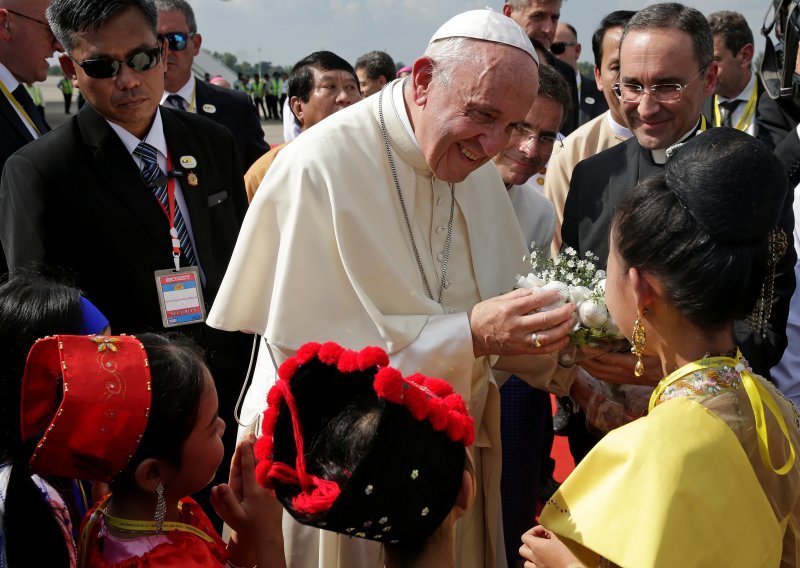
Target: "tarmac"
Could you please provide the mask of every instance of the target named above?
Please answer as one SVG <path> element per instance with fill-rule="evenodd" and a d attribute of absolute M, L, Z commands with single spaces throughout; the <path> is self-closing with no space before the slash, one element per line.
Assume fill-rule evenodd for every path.
<path fill-rule="evenodd" d="M 38 84 L 42 90 L 42 94 L 45 104 L 45 116 L 46 120 L 51 127 L 55 128 L 62 124 L 76 114 L 77 110 L 77 89 L 74 90 L 71 108 L 72 114 L 68 115 L 64 113 L 64 104 L 63 97 L 57 85 L 62 76 L 50 76 L 43 82 Z M 278 121 L 267 121 L 261 120 L 261 126 L 265 133 L 265 140 L 272 146 L 283 143 L 283 132 L 282 123 Z"/>

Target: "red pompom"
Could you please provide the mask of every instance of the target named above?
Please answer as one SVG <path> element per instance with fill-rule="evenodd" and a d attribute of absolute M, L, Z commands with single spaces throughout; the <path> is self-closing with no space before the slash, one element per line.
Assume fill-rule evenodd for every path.
<path fill-rule="evenodd" d="M 442 399 L 433 398 L 428 401 L 429 408 L 428 413 L 428 417 L 435 431 L 442 431 L 446 429 L 449 418 L 449 409 Z"/>
<path fill-rule="evenodd" d="M 272 466 L 272 462 L 268 461 L 259 461 L 256 465 L 255 472 L 257 481 L 261 486 L 269 489 L 273 488 L 271 480 L 268 475 L 270 470 Z"/>
<path fill-rule="evenodd" d="M 321 346 L 317 355 L 320 361 L 328 365 L 336 365 L 341 354 L 344 350 L 343 347 L 334 342 L 327 342 Z"/>
<path fill-rule="evenodd" d="M 355 351 L 349 350 L 344 350 L 339 358 L 337 365 L 338 370 L 343 373 L 352 373 L 359 370 L 358 361 L 358 355 Z"/>
<path fill-rule="evenodd" d="M 442 379 L 433 377 L 427 377 L 424 383 L 424 386 L 439 397 L 444 398 L 453 393 L 453 388 L 448 382 Z"/>
<path fill-rule="evenodd" d="M 286 360 L 280 367 L 278 371 L 278 375 L 280 379 L 289 382 L 291 378 L 295 373 L 300 365 L 300 363 L 297 357 L 293 357 Z"/>
<path fill-rule="evenodd" d="M 465 430 L 464 436 L 462 439 L 465 446 L 468 447 L 473 445 L 475 436 L 474 427 L 474 420 L 471 416 L 467 415 L 462 418 L 465 424 L 464 428 Z"/>
<path fill-rule="evenodd" d="M 446 429 L 446 433 L 449 439 L 455 442 L 458 442 L 462 440 L 465 434 L 465 423 L 461 420 L 462 416 L 456 413 L 450 412 L 449 414 L 447 427 Z"/>
<path fill-rule="evenodd" d="M 254 445 L 254 454 L 257 462 L 266 461 L 270 461 L 273 447 L 273 439 L 272 435 L 265 435 L 257 439 Z"/>
<path fill-rule="evenodd" d="M 321 344 L 314 342 L 310 342 L 301 346 L 298 350 L 296 356 L 300 364 L 304 364 L 316 356 L 319 351 L 321 347 Z"/>
<path fill-rule="evenodd" d="M 403 403 L 417 421 L 422 421 L 428 416 L 428 399 L 425 393 L 419 388 L 413 384 L 406 387 L 403 394 Z"/>
<path fill-rule="evenodd" d="M 411 375 L 406 378 L 407 381 L 417 385 L 423 385 L 425 381 L 426 377 L 420 373 L 416 373 Z"/>
<path fill-rule="evenodd" d="M 279 408 L 284 399 L 283 394 L 282 388 L 276 385 L 273 385 L 268 392 L 267 397 L 267 402 L 268 408 Z"/>
<path fill-rule="evenodd" d="M 403 397 L 403 388 L 404 386 L 402 377 L 399 371 L 391 367 L 382 367 L 376 374 L 374 382 L 374 388 L 378 396 L 383 399 L 396 404 L 401 404 Z"/>
<path fill-rule="evenodd" d="M 458 413 L 467 414 L 467 410 L 466 405 L 462 397 L 456 393 L 454 393 L 445 397 L 444 401 L 450 409 Z"/>
<path fill-rule="evenodd" d="M 385 351 L 382 348 L 374 346 L 367 346 L 358 353 L 358 366 L 360 370 L 366 370 L 375 366 L 384 367 L 389 365 L 389 358 Z"/>

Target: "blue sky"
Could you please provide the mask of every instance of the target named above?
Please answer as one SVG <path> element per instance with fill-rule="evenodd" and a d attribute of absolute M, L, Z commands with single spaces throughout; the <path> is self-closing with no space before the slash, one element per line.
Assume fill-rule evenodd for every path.
<path fill-rule="evenodd" d="M 260 59 L 279 65 L 290 65 L 312 51 L 324 49 L 333 51 L 351 62 L 365 52 L 376 49 L 386 51 L 394 58 L 408 64 L 421 54 L 434 31 L 451 16 L 462 11 L 489 6 L 499 11 L 503 0 L 191 0 L 204 41 L 203 46 L 213 51 L 229 51 L 242 60 L 256 61 Z M 563 0 L 561 13 L 562 20 L 570 23 L 577 29 L 584 48 L 581 60 L 591 61 L 590 36 L 604 15 L 616 9 L 639 9 L 654 2 L 639 0 Z M 706 14 L 719 10 L 735 10 L 745 15 L 756 37 L 756 53 L 764 48 L 759 31 L 770 0 L 696 0 L 690 4 Z"/>

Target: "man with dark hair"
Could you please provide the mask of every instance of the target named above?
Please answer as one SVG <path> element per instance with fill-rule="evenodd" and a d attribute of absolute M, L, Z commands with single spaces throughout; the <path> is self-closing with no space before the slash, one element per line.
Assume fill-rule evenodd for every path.
<path fill-rule="evenodd" d="M 397 73 L 395 64 L 391 57 L 386 53 L 381 51 L 371 51 L 358 58 L 355 65 L 355 70 L 358 77 L 361 90 L 363 96 L 367 97 L 381 90 L 382 86 L 395 79 Z"/>
<path fill-rule="evenodd" d="M 608 255 L 609 227 L 617 205 L 625 194 L 630 191 L 641 181 L 661 171 L 668 157 L 668 148 L 693 136 L 710 126 L 701 113 L 702 101 L 715 90 L 718 66 L 714 58 L 712 33 L 707 20 L 698 10 L 675 3 L 650 5 L 633 16 L 626 26 L 621 40 L 619 81 L 614 87 L 621 101 L 622 112 L 635 137 L 578 163 L 573 173 L 565 206 L 562 230 L 563 246 L 572 246 L 582 256 L 589 250 L 600 257 L 600 264 L 604 266 Z M 790 249 L 780 262 L 775 282 L 776 303 L 772 311 L 769 328 L 763 337 L 742 320 L 735 325 L 736 342 L 757 373 L 768 375 L 770 367 L 778 361 L 786 345 L 785 330 L 789 299 L 794 288 L 794 251 Z M 593 376 L 617 382 L 630 382 L 633 376 L 634 356 L 614 353 L 581 362 L 582 366 Z M 645 374 L 653 384 L 660 379 L 662 372 L 657 363 L 645 364 Z M 791 203 L 789 199 L 781 225 L 788 236 L 793 228 Z M 774 191 L 776 188 L 764 187 L 753 191 Z"/>
<path fill-rule="evenodd" d="M 172 330 L 191 337 L 203 348 L 220 396 L 220 413 L 229 423 L 245 370 L 250 344 L 244 335 L 219 332 L 204 325 L 204 315 L 217 293 L 247 207 L 236 146 L 229 130 L 205 118 L 161 106 L 168 47 L 157 35 L 157 12 L 153 0 L 53 0 L 46 15 L 66 54 L 60 61 L 65 75 L 76 80 L 88 103 L 76 115 L 51 134 L 27 146 L 8 160 L 0 182 L 0 238 L 12 271 L 30 262 L 60 266 L 73 272 L 76 284 L 110 320 L 116 333 Z M 234 452 L 235 432 L 224 437 L 229 457 Z M 228 475 L 220 471 L 219 481 Z"/>
<path fill-rule="evenodd" d="M 592 76 L 583 76 L 578 69 L 578 60 L 582 52 L 582 46 L 578 41 L 577 32 L 573 26 L 565 22 L 559 22 L 556 33 L 555 40 L 551 46 L 551 50 L 560 60 L 569 64 L 574 70 L 576 79 L 578 96 L 578 124 L 582 125 L 609 109 L 606 101 Z"/>
<path fill-rule="evenodd" d="M 752 64 L 754 53 L 754 42 L 752 33 L 746 19 L 740 13 L 729 11 L 719 11 L 707 16 L 713 36 L 714 58 L 719 67 L 716 95 L 708 100 L 704 113 L 713 120 L 714 125 L 733 127 L 751 134 L 772 148 L 776 147 L 797 123 L 782 110 L 778 103 L 765 94 L 763 85 L 757 73 L 753 73 Z"/>
<path fill-rule="evenodd" d="M 289 86 L 289 106 L 296 122 L 300 127 L 301 133 L 336 112 L 362 99 L 358 86 L 358 79 L 351 65 L 345 60 L 330 51 L 319 51 L 311 54 L 296 63 L 288 80 Z M 288 143 L 286 142 L 275 147 L 253 164 L 245 175 L 245 183 L 248 199 L 251 201 L 268 170 L 277 156 Z"/>
<path fill-rule="evenodd" d="M 561 250 L 561 230 L 565 203 L 573 170 L 577 163 L 606 149 L 630 138 L 632 134 L 625 124 L 621 111 L 619 99 L 613 91 L 613 84 L 617 79 L 619 71 L 619 45 L 624 27 L 635 12 L 622 10 L 613 12 L 604 18 L 592 38 L 592 46 L 595 64 L 593 80 L 603 97 L 609 110 L 580 127 L 565 139 L 562 146 L 556 147 L 550 160 L 543 193 L 554 205 L 556 213 L 556 225 L 552 250 L 555 255 Z"/>
<path fill-rule="evenodd" d="M 252 163 L 270 149 L 264 138 L 257 111 L 250 97 L 232 90 L 222 88 L 205 81 L 198 81 L 192 72 L 193 61 L 201 49 L 202 37 L 198 32 L 194 12 L 187 0 L 155 0 L 158 11 L 158 33 L 169 42 L 165 88 L 161 103 L 178 109 L 202 115 L 226 127 L 234 136 L 239 154 L 242 173 L 246 172 Z"/>
<path fill-rule="evenodd" d="M 567 117 L 561 131 L 565 135 L 571 133 L 578 125 L 578 95 L 574 69 L 569 65 L 558 59 L 549 50 L 554 41 L 561 8 L 562 0 L 505 0 L 502 10 L 503 14 L 513 19 L 525 32 L 532 40 L 536 40 L 544 47 L 546 62 L 560 72 L 570 87 L 573 102 L 570 113 Z"/>
<path fill-rule="evenodd" d="M 552 432 L 550 396 L 546 391 L 532 387 L 520 378 L 509 373 L 495 372 L 495 378 L 500 386 L 501 412 L 501 435 L 503 458 L 501 493 L 506 556 L 509 566 L 515 566 L 521 536 L 529 528 L 531 519 L 535 518 L 542 460 L 549 456 L 552 445 Z M 571 99 L 568 85 L 557 71 L 550 66 L 542 65 L 539 70 L 538 95 L 524 119 L 515 126 L 504 149 L 493 158 L 507 191 L 526 243 L 535 242 L 537 248 L 547 254 L 554 234 L 555 216 L 552 204 L 540 194 L 539 188 L 533 183 L 533 178 L 547 163 L 554 147 L 560 144 L 558 140 L 559 129 L 571 109 Z"/>

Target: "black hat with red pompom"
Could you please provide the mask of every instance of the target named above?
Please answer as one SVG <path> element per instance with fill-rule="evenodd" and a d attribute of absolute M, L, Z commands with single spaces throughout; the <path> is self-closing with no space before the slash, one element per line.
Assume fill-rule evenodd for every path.
<path fill-rule="evenodd" d="M 389 365 L 389 357 L 381 348 L 368 347 L 357 353 L 333 343 L 308 343 L 280 367 L 277 381 L 268 394 L 268 408 L 264 414 L 263 436 L 256 442 L 257 478 L 264 487 L 273 487 L 279 500 L 299 523 L 348 535 L 391 544 L 415 544 L 429 537 L 450 513 L 462 484 L 467 448 L 474 440 L 473 422 L 462 399 L 446 381 L 417 374 L 406 377 Z"/>

